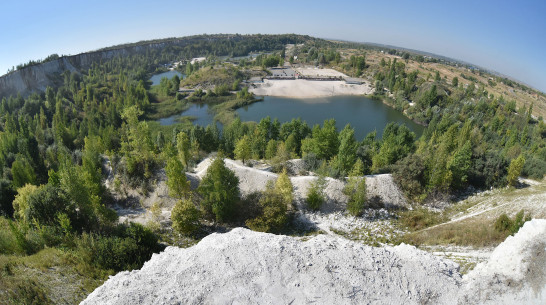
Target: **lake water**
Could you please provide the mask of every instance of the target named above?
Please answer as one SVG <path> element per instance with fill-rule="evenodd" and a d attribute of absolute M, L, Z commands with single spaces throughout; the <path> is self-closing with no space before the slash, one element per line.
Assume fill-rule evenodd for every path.
<path fill-rule="evenodd" d="M 154 75 L 150 78 L 151 83 L 152 81 L 152 86 L 159 85 L 161 80 L 164 77 L 168 77 L 166 78 L 171 79 L 176 75 L 183 79 L 184 75 L 177 71 L 173 70 L 170 71 L 169 71 Z"/>
<path fill-rule="evenodd" d="M 271 119 L 278 118 L 281 123 L 286 122 L 299 117 L 311 127 L 317 124 L 322 124 L 326 119 L 335 118 L 338 130 L 342 129 L 348 122 L 355 130 L 355 137 L 359 140 L 363 139 L 367 133 L 377 130 L 380 138 L 384 128 L 389 122 L 396 122 L 408 126 L 418 137 L 422 134 L 424 127 L 413 122 L 402 114 L 379 101 L 372 100 L 361 96 L 339 96 L 320 98 L 299 99 L 295 98 L 282 98 L 265 96 L 264 100 L 236 110 L 242 121 L 258 121 L 267 116 L 271 116 Z M 213 115 L 209 113 L 207 104 L 195 103 L 189 109 L 180 114 L 158 120 L 161 125 L 170 125 L 176 123 L 176 119 L 182 116 L 191 116 L 197 118 L 193 123 L 200 126 L 205 126 L 213 122 Z"/>
<path fill-rule="evenodd" d="M 183 112 L 179 115 L 175 115 L 170 117 L 159 119 L 160 125 L 171 125 L 177 123 L 176 120 L 182 116 L 190 116 L 195 118 L 196 120 L 193 121 L 193 124 L 201 126 L 207 126 L 213 122 L 213 115 L 208 112 L 208 105 L 200 103 L 192 103 L 189 109 Z"/>
<path fill-rule="evenodd" d="M 408 126 L 418 137 L 422 134 L 424 127 L 415 123 L 396 110 L 386 105 L 379 101 L 372 100 L 361 96 L 338 96 L 319 98 L 298 99 L 296 98 L 284 98 L 265 96 L 263 102 L 258 102 L 236 110 L 242 121 L 259 121 L 262 117 L 270 116 L 271 119 L 278 118 L 281 123 L 286 122 L 299 117 L 311 127 L 316 124 L 322 124 L 325 119 L 335 118 L 338 129 L 341 130 L 346 124 L 350 123 L 355 130 L 355 137 L 360 140 L 364 138 L 367 133 L 377 130 L 379 138 L 381 136 L 384 128 L 389 122 L 396 122 Z"/>

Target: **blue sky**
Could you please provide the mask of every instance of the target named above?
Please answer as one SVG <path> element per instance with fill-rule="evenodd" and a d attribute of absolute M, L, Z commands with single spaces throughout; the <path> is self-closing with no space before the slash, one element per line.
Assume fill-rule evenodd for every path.
<path fill-rule="evenodd" d="M 157 38 L 176 37 L 206 33 L 291 33 L 306 34 L 318 37 L 387 44 L 425 51 L 462 60 L 500 72 L 522 81 L 542 91 L 546 91 L 546 0 L 506 1 L 502 0 L 460 1 L 411 1 L 407 0 L 389 1 L 283 1 L 182 1 L 99 0 L 93 1 L 14 1 L 4 0 L 0 5 L 0 74 L 5 74 L 10 67 L 34 59 L 41 59 L 53 53 L 66 55 L 84 52 L 117 44 Z"/>

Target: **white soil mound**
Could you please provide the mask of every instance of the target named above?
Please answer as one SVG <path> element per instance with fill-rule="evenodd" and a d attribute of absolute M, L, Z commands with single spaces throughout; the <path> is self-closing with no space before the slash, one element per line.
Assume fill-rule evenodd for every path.
<path fill-rule="evenodd" d="M 461 303 L 472 304 L 546 304 L 546 219 L 536 219 L 526 223 L 515 236 L 510 236 L 494 250 L 488 261 L 477 265 L 471 272 L 464 277 L 466 283 Z"/>
<path fill-rule="evenodd" d="M 316 304 L 362 304 L 374 300 L 380 303 L 403 304 L 419 304 L 429 301 L 451 300 L 460 280 L 456 263 L 442 260 L 408 245 L 380 248 L 365 246 L 336 237 L 321 235 L 305 242 L 290 237 L 254 232 L 244 229 L 235 229 L 225 234 L 213 234 L 205 238 L 196 246 L 186 249 L 170 247 L 160 254 L 156 255 L 139 270 L 119 273 L 93 292 L 82 304 L 303 304 L 312 302 Z"/>
<path fill-rule="evenodd" d="M 546 220 L 534 220 L 529 222 L 513 237 L 509 238 L 496 249 L 488 262 L 478 266 L 463 279 L 458 271 L 458 265 L 449 260 L 442 259 L 408 245 L 379 248 L 369 247 L 329 235 L 320 235 L 304 242 L 292 237 L 253 232 L 245 229 L 235 229 L 225 234 L 213 234 L 205 238 L 198 245 L 185 249 L 169 247 L 162 253 L 155 255 L 139 270 L 118 273 L 94 291 L 82 304 L 338 304 L 473 304 L 480 303 L 503 304 L 543 304 L 546 300 L 545 253 Z"/>
<path fill-rule="evenodd" d="M 376 200 L 388 207 L 403 206 L 407 205 L 404 196 L 394 182 L 390 174 L 384 174 L 380 175 L 372 175 L 366 176 L 367 196 L 370 200 Z M 224 159 L 225 165 L 236 174 L 240 181 L 239 187 L 242 195 L 247 195 L 253 192 L 265 190 L 268 181 L 275 181 L 279 175 L 263 170 L 246 166 L 239 161 Z M 346 209 L 347 197 L 343 193 L 345 182 L 337 179 L 327 178 L 327 184 L 324 192 L 327 198 L 327 202 L 322 206 L 321 211 L 327 213 L 335 211 L 342 211 Z M 305 199 L 312 182 L 316 180 L 317 176 L 296 176 L 290 178 L 294 188 L 294 198 L 299 209 L 302 209 L 306 207 Z M 212 162 L 212 158 L 207 158 L 199 163 L 194 170 L 196 174 L 188 174 L 190 179 L 199 180 L 204 177 L 208 168 Z M 296 170 L 301 171 L 302 161 L 295 158 L 289 162 Z"/>

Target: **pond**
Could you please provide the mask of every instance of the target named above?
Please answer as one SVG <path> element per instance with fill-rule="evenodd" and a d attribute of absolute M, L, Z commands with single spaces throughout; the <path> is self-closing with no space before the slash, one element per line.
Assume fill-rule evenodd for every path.
<path fill-rule="evenodd" d="M 154 75 L 150 78 L 151 83 L 152 81 L 152 86 L 159 85 L 161 80 L 164 77 L 168 77 L 166 78 L 170 79 L 176 75 L 177 75 L 181 78 L 184 78 L 185 75 L 184 75 L 179 72 L 175 70 L 170 70 L 172 71 L 169 71 L 161 73 Z"/>
<path fill-rule="evenodd" d="M 360 140 L 364 138 L 367 133 L 377 130 L 379 138 L 381 136 L 384 128 L 389 122 L 393 122 L 404 124 L 417 134 L 417 138 L 422 134 L 424 127 L 415 123 L 406 117 L 400 112 L 386 105 L 379 101 L 372 100 L 361 96 L 336 96 L 320 98 L 309 98 L 305 99 L 291 98 L 285 98 L 266 96 L 263 102 L 258 102 L 242 108 L 238 109 L 237 112 L 242 121 L 258 121 L 264 117 L 269 116 L 273 119 L 278 118 L 281 123 L 286 122 L 299 117 L 311 127 L 316 124 L 322 124 L 325 119 L 335 118 L 338 129 L 341 130 L 346 124 L 350 123 L 355 130 L 355 137 Z"/>

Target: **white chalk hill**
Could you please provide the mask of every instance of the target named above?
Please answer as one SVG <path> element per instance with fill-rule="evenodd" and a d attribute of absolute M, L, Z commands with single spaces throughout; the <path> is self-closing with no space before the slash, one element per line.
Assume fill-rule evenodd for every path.
<path fill-rule="evenodd" d="M 377 248 L 363 245 L 330 235 L 319 235 L 307 241 L 301 241 L 295 238 L 255 232 L 240 228 L 224 234 L 213 234 L 205 238 L 195 246 L 185 249 L 169 247 L 163 252 L 155 255 L 139 270 L 118 273 L 94 291 L 82 304 L 324 304 L 472 304 L 479 303 L 502 304 L 546 304 L 546 220 L 534 220 L 525 224 L 521 231 L 497 247 L 488 262 L 480 264 L 466 276 L 462 277 L 457 264 L 407 245 Z"/>

